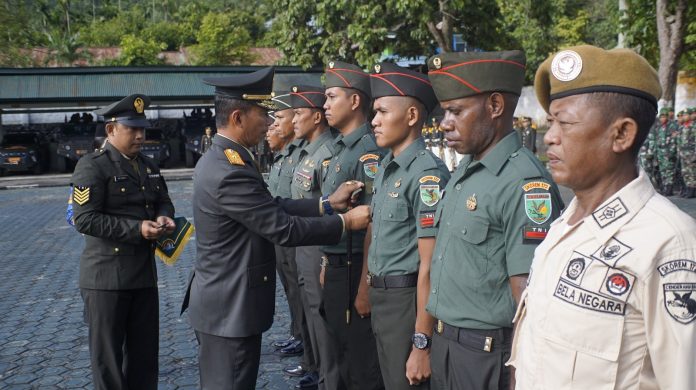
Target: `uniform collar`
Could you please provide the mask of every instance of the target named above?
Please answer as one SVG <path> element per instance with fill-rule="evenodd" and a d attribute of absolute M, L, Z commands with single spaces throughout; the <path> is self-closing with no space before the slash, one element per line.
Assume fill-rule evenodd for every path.
<path fill-rule="evenodd" d="M 486 156 L 478 162 L 484 166 L 495 175 L 498 175 L 509 158 L 522 147 L 521 142 L 517 134 L 513 131 L 498 142 L 486 155 Z M 465 171 L 472 161 L 472 155 L 465 155 L 461 160 L 458 167 L 464 167 Z"/>
<path fill-rule="evenodd" d="M 250 150 L 234 140 L 219 133 L 216 133 L 213 138 L 213 144 L 216 144 L 224 149 L 232 149 L 242 153 L 240 154 L 246 158 L 243 159 L 252 162 L 254 161 L 254 155 Z"/>
<path fill-rule="evenodd" d="M 114 146 L 109 142 L 108 141 L 104 143 L 103 149 L 107 150 L 112 161 L 125 161 L 138 160 L 139 152 L 135 157 L 131 158 L 127 157 L 126 155 L 122 153 Z"/>
<path fill-rule="evenodd" d="M 425 150 L 426 146 L 423 137 L 419 137 L 415 140 L 402 151 L 398 156 L 394 157 L 392 150 L 387 154 L 382 165 L 386 166 L 392 162 L 396 164 L 400 167 L 407 167 L 415 160 L 418 155 L 418 152 Z"/>
<path fill-rule="evenodd" d="M 322 134 L 319 135 L 319 137 L 305 146 L 304 149 L 305 154 L 310 155 L 314 154 L 324 143 L 332 139 L 333 137 L 332 132 L 331 134 L 330 128 L 327 127 Z"/>
<path fill-rule="evenodd" d="M 342 142 L 345 146 L 350 148 L 358 142 L 362 137 L 370 132 L 370 128 L 368 123 L 366 122 L 346 136 L 342 135 L 342 134 L 337 137 L 336 142 Z"/>
<path fill-rule="evenodd" d="M 602 243 L 606 242 L 610 239 L 639 212 L 652 197 L 656 195 L 655 189 L 642 168 L 639 168 L 639 176 L 611 196 L 591 213 L 591 214 L 583 219 L 583 225 L 587 226 L 595 237 Z M 567 220 L 568 216 L 572 215 L 575 211 L 577 207 L 577 198 L 573 198 L 570 204 L 566 210 L 553 224 L 555 225 Z"/>

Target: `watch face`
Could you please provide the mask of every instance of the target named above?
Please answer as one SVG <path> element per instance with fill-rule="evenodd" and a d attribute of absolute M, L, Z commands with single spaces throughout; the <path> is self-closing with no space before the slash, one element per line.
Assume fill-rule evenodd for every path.
<path fill-rule="evenodd" d="M 426 335 L 422 333 L 415 333 L 412 338 L 412 339 L 414 346 L 418 349 L 426 349 L 428 346 L 428 339 Z"/>

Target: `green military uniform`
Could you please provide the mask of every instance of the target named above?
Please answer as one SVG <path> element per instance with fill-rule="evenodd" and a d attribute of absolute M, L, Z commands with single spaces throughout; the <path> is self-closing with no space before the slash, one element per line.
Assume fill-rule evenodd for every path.
<path fill-rule="evenodd" d="M 301 383 L 320 381 L 326 389 L 339 388 L 340 378 L 336 338 L 329 329 L 321 314 L 322 289 L 320 282 L 321 259 L 322 253 L 319 246 L 296 247 L 296 260 L 303 308 L 307 318 L 308 338 L 310 342 L 305 345 L 305 349 L 311 348 L 317 364 L 313 367 L 305 367 L 309 375 L 302 379 Z M 327 127 L 318 137 L 305 145 L 298 155 L 298 163 L 293 175 L 291 193 L 293 199 L 316 198 L 321 197 L 321 180 L 326 172 L 330 160 L 333 155 L 334 130 Z M 322 88 L 303 86 L 293 86 L 290 101 L 291 107 L 295 109 L 302 108 L 321 109 L 326 99 Z"/>
<path fill-rule="evenodd" d="M 365 231 L 353 231 L 351 239 L 351 249 L 347 245 L 347 234 L 338 245 L 321 247 L 325 257 L 325 267 L 323 297 L 323 312 L 330 329 L 335 335 L 338 341 L 339 367 L 344 385 L 349 389 L 383 389 L 374 336 L 369 318 L 360 318 L 354 306 L 361 277 Z M 385 152 L 377 146 L 369 124 L 366 123 L 347 134 L 343 129 L 333 142 L 334 156 L 330 161 L 320 189 L 324 195 L 330 194 L 344 182 L 350 180 L 357 180 L 363 182 L 365 186 L 359 198 L 359 204 L 370 204 L 373 182 L 379 168 L 379 161 Z M 356 66 L 332 60 L 326 70 L 326 88 L 338 87 L 358 90 L 370 97 L 369 75 Z"/>
<path fill-rule="evenodd" d="M 550 224 L 559 214 L 563 206 L 558 190 L 547 171 L 531 151 L 523 147 L 517 134 L 510 129 L 509 133 L 497 143 L 478 161 L 471 155 L 465 155 L 447 185 L 436 213 L 434 223 L 438 230 L 431 268 L 431 290 L 426 310 L 438 319 L 433 339 L 431 362 L 433 383 L 439 388 L 508 389 L 509 374 L 503 364 L 509 357 L 512 338 L 512 321 L 516 305 L 509 282 L 511 276 L 528 274 L 536 246 L 543 240 Z M 430 79 L 440 102 L 468 97 L 487 92 L 502 92 L 519 95 L 523 84 L 525 56 L 519 51 L 485 53 L 450 53 L 434 56 L 428 62 Z"/>
<path fill-rule="evenodd" d="M 680 157 L 682 165 L 682 174 L 686 188 L 686 191 L 683 197 L 690 198 L 696 197 L 696 121 L 692 120 L 691 117 L 694 112 L 694 108 L 689 108 L 685 115 L 690 116 L 686 120 L 680 132 Z"/>
<path fill-rule="evenodd" d="M 671 196 L 672 188 L 674 181 L 674 172 L 677 156 L 677 149 L 678 129 L 675 123 L 669 120 L 664 124 L 658 124 L 656 135 L 656 155 L 663 189 L 663 194 L 667 196 Z M 668 111 L 664 108 L 660 111 L 660 116 L 666 116 Z"/>
<path fill-rule="evenodd" d="M 72 181 L 74 185 L 73 202 L 75 228 L 85 236 L 85 247 L 80 260 L 79 285 L 84 302 L 84 317 L 89 329 L 89 346 L 94 389 L 156 389 L 158 377 L 159 308 L 158 304 L 157 275 L 154 257 L 155 243 L 142 237 L 141 226 L 143 220 L 154 220 L 159 216 L 174 217 L 174 208 L 156 162 L 140 153 L 135 158 L 128 158 L 107 141 L 103 148 L 80 159 L 73 174 Z M 96 112 L 108 121 L 136 128 L 149 127 L 144 112 L 150 101 L 146 95 L 131 95 Z"/>
<path fill-rule="evenodd" d="M 286 347 L 293 343 L 303 342 L 306 337 L 302 336 L 308 334 L 306 317 L 303 309 L 300 288 L 298 281 L 298 273 L 295 258 L 295 248 L 276 245 L 276 269 L 287 297 L 291 320 L 290 328 L 292 340 L 281 342 L 279 347 Z M 291 185 L 293 172 L 299 160 L 299 155 L 306 141 L 299 139 L 294 139 L 274 156 L 268 179 L 268 189 L 273 197 L 291 198 Z M 279 111 L 290 109 L 289 101 L 290 97 L 289 93 L 279 91 L 274 94 L 273 102 L 279 107 Z M 302 365 L 307 368 L 316 366 L 314 357 L 311 352 L 311 344 L 305 344 L 307 352 L 303 354 Z"/>
<path fill-rule="evenodd" d="M 639 158 L 640 164 L 647 174 L 650 180 L 656 188 L 660 188 L 658 165 L 655 156 L 656 150 L 656 135 L 659 122 L 656 120 L 655 124 L 651 128 L 639 152 Z"/>

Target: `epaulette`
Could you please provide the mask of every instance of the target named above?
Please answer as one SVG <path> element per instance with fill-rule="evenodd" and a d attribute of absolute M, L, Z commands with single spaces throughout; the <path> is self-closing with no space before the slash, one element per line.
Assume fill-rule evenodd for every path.
<path fill-rule="evenodd" d="M 102 148 L 100 148 L 91 153 L 91 156 L 93 159 L 104 155 L 106 154 L 106 149 Z"/>
<path fill-rule="evenodd" d="M 359 143 L 363 149 L 363 152 L 369 152 L 374 151 L 379 149 L 378 145 L 377 145 L 375 140 L 370 134 L 366 134 L 361 137 Z"/>
<path fill-rule="evenodd" d="M 415 162 L 421 170 L 426 171 L 424 170 L 434 169 L 438 167 L 437 160 L 438 159 L 433 153 L 426 150 L 420 150 L 417 154 Z"/>
<path fill-rule="evenodd" d="M 536 178 L 545 176 L 545 172 L 541 163 L 529 150 L 523 147 L 510 155 L 509 159 L 509 163 L 511 163 L 518 173 L 519 177 L 526 179 Z"/>

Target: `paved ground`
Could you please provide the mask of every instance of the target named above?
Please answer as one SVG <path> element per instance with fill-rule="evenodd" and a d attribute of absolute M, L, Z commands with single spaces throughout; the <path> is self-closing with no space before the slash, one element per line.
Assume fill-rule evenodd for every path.
<path fill-rule="evenodd" d="M 0 284 L 3 294 L 0 299 L 0 389 L 47 388 L 90 388 L 89 360 L 86 340 L 87 330 L 82 321 L 82 303 L 77 286 L 78 261 L 83 245 L 83 238 L 66 224 L 64 217 L 67 187 L 13 189 L 0 191 L 0 265 Z M 197 348 L 193 331 L 189 327 L 186 316 L 178 316 L 186 281 L 194 255 L 194 246 L 192 241 L 185 250 L 179 262 L 173 267 L 159 265 L 160 313 L 160 389 L 191 389 L 199 387 L 196 360 Z M 278 358 L 269 346 L 272 341 L 286 336 L 289 318 L 282 290 L 279 286 L 276 303 L 276 316 L 273 328 L 264 335 L 261 371 L 257 386 L 260 389 L 288 389 L 296 380 L 283 377 L 281 367 L 297 362 L 298 358 Z M 192 189 L 192 181 L 170 182 L 170 191 L 179 215 L 191 218 L 190 196 Z M 696 217 L 696 200 L 672 199 L 678 206 Z M 564 198 L 571 194 L 564 191 Z"/>

